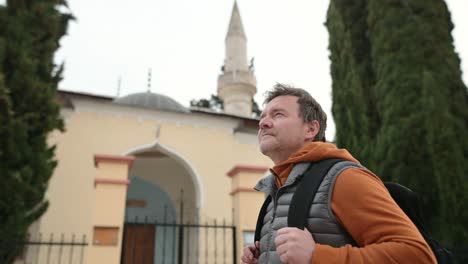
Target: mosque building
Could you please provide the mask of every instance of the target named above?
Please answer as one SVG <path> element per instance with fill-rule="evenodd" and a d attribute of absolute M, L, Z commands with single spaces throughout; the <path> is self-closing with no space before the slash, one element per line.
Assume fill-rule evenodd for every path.
<path fill-rule="evenodd" d="M 31 240 L 67 241 L 71 243 L 81 243 L 79 247 L 61 247 L 60 251 L 53 248 L 28 247 L 24 260 L 33 255 L 39 264 L 55 258 L 63 259 L 52 263 L 239 263 L 242 246 L 252 242 L 258 212 L 265 195 L 253 190 L 253 186 L 263 177 L 273 163 L 259 152 L 257 137 L 258 119 L 252 117 L 252 99 L 256 92 L 256 78 L 247 57 L 247 39 L 237 4 L 234 4 L 225 42 L 225 61 L 218 79 L 217 95 L 224 101 L 224 112 L 193 107 L 187 108 L 168 96 L 147 91 L 116 98 L 78 92 L 58 91 L 61 111 L 66 127 L 64 132 L 57 131 L 51 134 L 49 142 L 56 145 L 56 157 L 58 164 L 50 181 L 46 196 L 50 204 L 48 210 L 30 229 Z"/>

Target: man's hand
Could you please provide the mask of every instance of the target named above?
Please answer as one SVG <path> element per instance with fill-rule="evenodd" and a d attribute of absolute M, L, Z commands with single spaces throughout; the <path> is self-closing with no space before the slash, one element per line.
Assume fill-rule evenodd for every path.
<path fill-rule="evenodd" d="M 278 230 L 275 240 L 276 249 L 281 261 L 288 264 L 303 264 L 301 263 L 309 264 L 311 263 L 313 254 L 315 249 L 315 242 L 311 234 L 307 229 L 301 230 L 297 228 L 291 227 L 286 227 Z"/>
<path fill-rule="evenodd" d="M 258 262 L 259 252 L 259 241 L 256 241 L 254 245 L 244 247 L 243 252 L 243 254 L 241 258 L 242 264 L 253 264 Z"/>

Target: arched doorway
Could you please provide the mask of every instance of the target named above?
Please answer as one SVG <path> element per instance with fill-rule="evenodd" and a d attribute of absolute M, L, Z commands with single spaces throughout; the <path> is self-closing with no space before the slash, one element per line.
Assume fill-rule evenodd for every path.
<path fill-rule="evenodd" d="M 178 256 L 177 250 L 179 238 L 179 227 L 177 223 L 187 222 L 198 223 L 199 215 L 198 208 L 200 207 L 201 199 L 200 183 L 194 170 L 182 156 L 162 146 L 158 142 L 152 145 L 140 147 L 126 153 L 135 157 L 133 165 L 129 172 L 130 184 L 128 188 L 125 215 L 124 236 L 122 246 L 122 263 L 126 264 L 135 263 L 174 263 Z M 187 238 L 191 240 L 196 239 L 192 233 L 192 238 Z"/>

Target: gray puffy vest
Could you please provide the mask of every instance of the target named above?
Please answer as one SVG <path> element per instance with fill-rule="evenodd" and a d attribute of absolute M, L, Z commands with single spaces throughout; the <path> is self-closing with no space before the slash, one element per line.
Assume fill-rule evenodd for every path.
<path fill-rule="evenodd" d="M 268 195 L 272 196 L 272 200 L 268 206 L 263 222 L 261 230 L 260 251 L 259 263 L 281 263 L 278 256 L 274 242 L 277 232 L 280 228 L 287 227 L 287 217 L 290 203 L 298 182 L 304 173 L 311 164 L 307 162 L 296 164 L 287 179 L 284 185 L 278 190 L 275 183 L 273 174 L 259 181 L 254 189 L 264 192 Z M 337 177 L 343 170 L 352 167 L 362 167 L 359 165 L 349 161 L 344 161 L 336 164 L 330 169 L 320 185 L 310 208 L 309 215 L 307 222 L 307 229 L 312 233 L 314 240 L 318 243 L 338 247 L 348 244 L 356 245 L 351 237 L 337 221 L 331 209 L 331 201 L 334 184 Z"/>

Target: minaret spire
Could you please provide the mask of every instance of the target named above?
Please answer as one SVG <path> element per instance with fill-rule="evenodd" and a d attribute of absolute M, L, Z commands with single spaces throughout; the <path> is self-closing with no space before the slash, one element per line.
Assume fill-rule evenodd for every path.
<path fill-rule="evenodd" d="M 236 36 L 234 35 L 240 36 L 244 38 L 246 38 L 246 37 L 242 23 L 239 10 L 238 8 L 237 1 L 235 1 L 231 16 L 231 18 L 226 39 L 230 36 Z"/>
<path fill-rule="evenodd" d="M 218 78 L 218 94 L 224 102 L 224 111 L 229 114 L 251 117 L 252 107 L 252 99 L 256 92 L 256 80 L 253 72 L 253 68 L 248 66 L 247 59 L 247 39 L 242 22 L 238 6 L 235 0 L 234 5 L 232 10 L 231 17 L 225 41 L 226 48 L 224 64 L 222 68 L 223 73 Z"/>
<path fill-rule="evenodd" d="M 234 70 L 248 70 L 247 59 L 247 40 L 237 3 L 235 0 L 232 12 L 227 34 L 225 40 L 226 47 L 225 60 L 225 71 Z"/>

